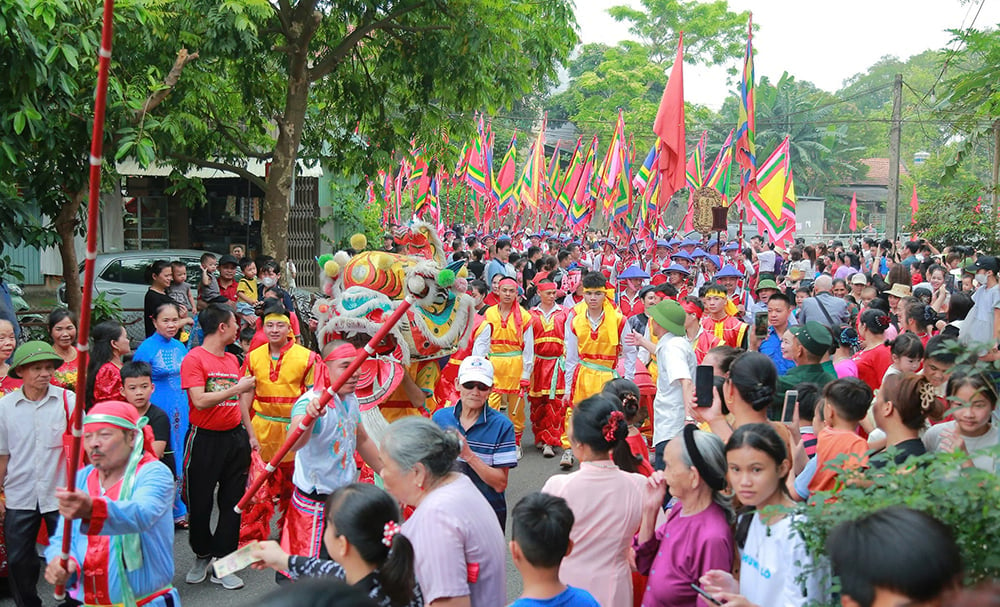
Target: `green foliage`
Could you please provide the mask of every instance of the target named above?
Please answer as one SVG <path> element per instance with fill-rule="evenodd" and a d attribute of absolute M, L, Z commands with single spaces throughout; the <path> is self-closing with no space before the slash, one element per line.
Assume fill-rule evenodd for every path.
<path fill-rule="evenodd" d="M 123 322 L 124 316 L 124 311 L 122 306 L 118 297 L 108 297 L 105 292 L 100 292 L 92 301 L 92 315 L 91 322 L 95 325 L 106 320 L 113 320 L 119 322 Z"/>
<path fill-rule="evenodd" d="M 730 11 L 727 0 L 716 0 L 709 2 L 674 0 L 641 0 L 641 10 L 625 5 L 612 7 L 608 12 L 616 21 L 630 23 L 630 31 L 648 50 L 650 59 L 659 64 L 671 64 L 675 56 L 680 31 L 684 33 L 685 61 L 692 64 L 720 65 L 739 58 L 744 54 L 749 16 L 748 12 L 735 13 Z M 734 74 L 736 69 L 730 69 L 730 73 Z"/>
<path fill-rule="evenodd" d="M 378 204 L 369 205 L 367 201 L 365 183 L 355 175 L 333 175 L 330 182 L 330 201 L 331 213 L 323 222 L 331 222 L 335 225 L 336 242 L 329 242 L 335 249 L 348 247 L 350 237 L 356 233 L 365 233 L 369 243 L 380 243 L 385 229 L 381 224 L 382 207 Z"/>
<path fill-rule="evenodd" d="M 889 506 L 904 506 L 925 512 L 943 522 L 953 531 L 966 567 L 966 582 L 970 584 L 1000 578 L 1000 553 L 996 549 L 1000 539 L 1000 511 L 995 506 L 1000 500 L 1000 479 L 993 473 L 960 465 L 970 459 L 966 454 L 928 454 L 917 459 L 910 458 L 903 467 L 890 463 L 886 468 L 865 470 L 860 481 L 850 483 L 836 494 L 836 501 L 825 501 L 831 494 L 821 493 L 811 498 L 810 503 L 797 505 L 796 511 L 804 515 L 794 525 L 803 536 L 814 563 L 823 561 L 826 539 L 833 528 L 842 521 L 853 520 Z M 837 461 L 832 464 L 839 468 L 843 461 Z M 994 451 L 1000 457 L 1000 449 Z"/>

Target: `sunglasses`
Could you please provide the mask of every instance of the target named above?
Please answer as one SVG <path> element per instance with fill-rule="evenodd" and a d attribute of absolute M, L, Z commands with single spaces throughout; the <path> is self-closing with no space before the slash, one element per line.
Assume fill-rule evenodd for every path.
<path fill-rule="evenodd" d="M 487 391 L 491 389 L 491 387 L 479 382 L 468 382 L 461 384 L 464 389 L 468 390 Z"/>

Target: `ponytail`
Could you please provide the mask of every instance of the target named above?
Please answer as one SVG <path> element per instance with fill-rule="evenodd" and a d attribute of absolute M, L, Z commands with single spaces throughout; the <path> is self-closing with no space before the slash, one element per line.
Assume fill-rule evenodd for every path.
<path fill-rule="evenodd" d="M 379 568 L 379 580 L 385 593 L 390 599 L 393 604 L 404 605 L 409 604 L 413 599 L 415 590 L 414 585 L 415 574 L 414 565 L 415 560 L 413 547 L 410 541 L 401 534 L 396 534 L 391 540 L 387 557 Z"/>

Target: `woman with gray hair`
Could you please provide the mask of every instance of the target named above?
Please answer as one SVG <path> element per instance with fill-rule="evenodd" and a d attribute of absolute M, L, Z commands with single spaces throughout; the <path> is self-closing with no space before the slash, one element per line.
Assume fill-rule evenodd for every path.
<path fill-rule="evenodd" d="M 419 416 L 411 416 L 396 421 L 388 426 L 381 444 L 383 463 L 382 476 L 386 490 L 403 503 L 414 508 L 414 512 L 402 526 L 402 533 L 413 545 L 415 556 L 415 573 L 427 606 L 500 607 L 506 605 L 506 549 L 504 537 L 493 509 L 468 477 L 452 468 L 462 448 L 462 439 L 458 433 L 444 430 L 430 420 Z"/>
<path fill-rule="evenodd" d="M 641 526 L 633 544 L 638 572 L 649 576 L 642 603 L 643 607 L 694 607 L 698 602 L 698 594 L 692 587 L 702 575 L 713 569 L 731 571 L 733 556 L 733 540 L 730 524 L 734 518 L 729 498 L 725 494 L 727 464 L 722 440 L 716 435 L 699 430 L 692 424 L 688 424 L 681 435 L 667 443 L 663 456 L 665 467 L 662 472 L 655 472 L 648 480 L 649 485 L 657 490 L 646 493 Z M 656 529 L 657 518 L 668 490 L 676 501 L 666 516 L 666 521 Z"/>

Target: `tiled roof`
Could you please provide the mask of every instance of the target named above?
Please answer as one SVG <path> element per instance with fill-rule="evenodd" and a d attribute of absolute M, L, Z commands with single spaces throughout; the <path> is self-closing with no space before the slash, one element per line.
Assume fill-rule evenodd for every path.
<path fill-rule="evenodd" d="M 887 186 L 889 181 L 889 172 L 890 164 L 888 158 L 869 158 L 859 161 L 868 168 L 867 174 L 856 182 L 857 184 L 876 185 Z M 900 176 L 909 176 L 905 166 L 901 162 L 900 167 Z"/>

